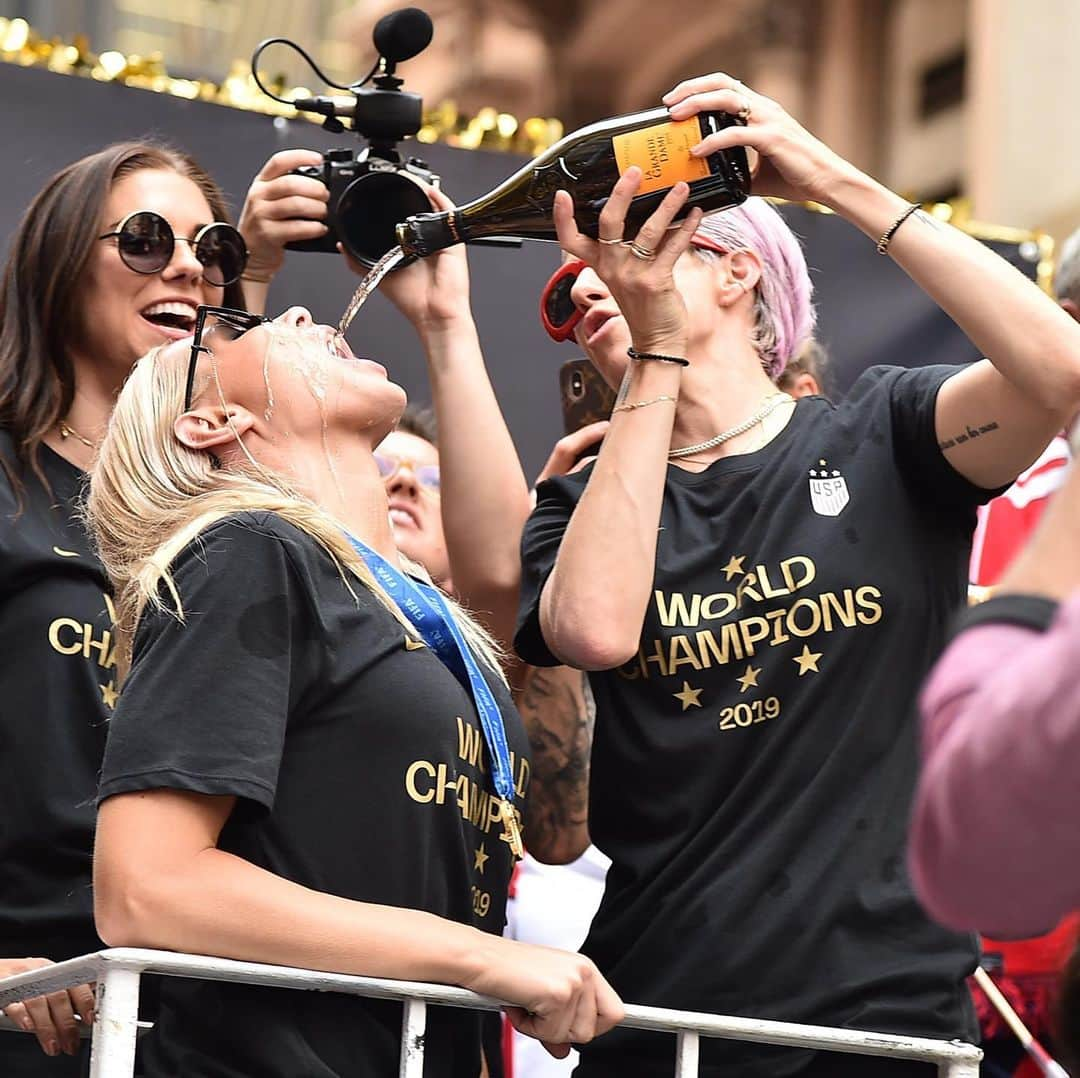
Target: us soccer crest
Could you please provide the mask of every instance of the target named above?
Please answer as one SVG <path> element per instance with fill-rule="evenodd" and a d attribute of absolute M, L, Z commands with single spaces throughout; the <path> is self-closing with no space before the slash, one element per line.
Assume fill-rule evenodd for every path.
<path fill-rule="evenodd" d="M 826 460 L 819 460 L 819 468 L 809 470 L 809 483 L 812 509 L 820 515 L 834 517 L 839 515 L 848 504 L 850 497 L 846 481 L 837 469 L 828 469 Z"/>

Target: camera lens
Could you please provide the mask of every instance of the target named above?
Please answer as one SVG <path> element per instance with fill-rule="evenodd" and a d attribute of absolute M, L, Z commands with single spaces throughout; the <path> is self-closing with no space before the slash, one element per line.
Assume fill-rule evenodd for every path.
<path fill-rule="evenodd" d="M 418 184 L 401 173 L 380 171 L 368 173 L 357 178 L 343 192 L 337 206 L 337 218 L 342 243 L 352 256 L 370 267 L 397 244 L 396 225 L 410 216 L 431 211 L 431 205 L 425 193 Z"/>
<path fill-rule="evenodd" d="M 570 382 L 570 395 L 573 400 L 580 400 L 584 395 L 585 390 L 583 377 L 580 371 L 574 370 L 571 375 Z"/>

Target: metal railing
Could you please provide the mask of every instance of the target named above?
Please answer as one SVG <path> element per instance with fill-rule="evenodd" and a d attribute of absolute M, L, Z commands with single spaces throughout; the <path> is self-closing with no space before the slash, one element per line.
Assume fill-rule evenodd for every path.
<path fill-rule="evenodd" d="M 330 991 L 404 1002 L 399 1078 L 422 1078 L 427 1005 L 431 1004 L 483 1010 L 502 1010 L 502 1002 L 460 988 L 425 983 L 368 978 L 146 949 L 115 948 L 0 979 L 0 1007 L 35 996 L 85 983 L 97 982 L 97 1005 L 93 1034 L 90 1078 L 131 1078 L 134 1067 L 140 977 L 143 973 L 305 990 Z M 764 1020 L 627 1005 L 623 1027 L 670 1032 L 677 1036 L 674 1078 L 697 1078 L 700 1038 L 710 1037 L 936 1063 L 939 1078 L 978 1078 L 981 1051 L 971 1044 Z"/>

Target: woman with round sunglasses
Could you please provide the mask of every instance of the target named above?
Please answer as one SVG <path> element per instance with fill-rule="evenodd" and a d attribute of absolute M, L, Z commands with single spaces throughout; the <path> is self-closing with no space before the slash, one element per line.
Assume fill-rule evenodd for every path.
<path fill-rule="evenodd" d="M 199 303 L 244 305 L 241 279 L 249 253 L 215 182 L 183 152 L 154 144 L 125 142 L 85 157 L 54 175 L 31 204 L 11 242 L 0 295 L 0 642 L 5 660 L 0 664 L 0 769 L 4 822 L 0 832 L 0 973 L 12 973 L 25 961 L 60 960 L 99 949 L 91 910 L 90 875 L 94 793 L 109 719 L 118 689 L 110 587 L 77 512 L 77 502 L 117 393 L 137 357 L 158 344 L 190 335 Z M 7 1076 L 80 1074 L 79 1059 L 45 1058 L 78 1053 L 76 1016 L 92 1019 L 92 994 L 85 988 L 6 1008 L 7 1015 L 38 1037 L 0 1036 L 0 1071 Z M 265 226 L 259 243 L 273 242 L 272 227 Z"/>
<path fill-rule="evenodd" d="M 121 392 L 91 482 L 88 515 L 116 593 L 119 662 L 127 669 L 102 768 L 95 862 L 95 903 L 100 934 L 111 944 L 155 947 L 357 974 L 460 984 L 511 1002 L 511 1020 L 564 1055 L 571 1040 L 589 1040 L 622 1017 L 619 1001 L 585 958 L 499 938 L 517 820 L 528 791 L 527 743 L 487 633 L 396 549 L 384 480 L 373 453 L 405 407 L 404 393 L 377 363 L 357 359 L 334 332 L 295 307 L 273 322 L 240 311 L 199 311 L 194 339 L 166 345 L 139 361 Z M 143 1040 L 145 1075 L 229 1073 L 264 1076 L 397 1074 L 401 1005 L 347 996 L 170 980 L 154 1031 Z M 425 1073 L 434 1078 L 477 1078 L 481 1069 L 478 1013 L 432 1008 L 427 1021 Z"/>
<path fill-rule="evenodd" d="M 798 243 L 777 213 L 758 198 L 704 219 L 696 209 L 675 221 L 688 189 L 678 184 L 635 236 L 623 224 L 641 173 L 629 169 L 612 190 L 595 242 L 577 231 L 565 192 L 554 205 L 561 246 L 569 259 L 544 301 L 545 322 L 582 348 L 620 395 L 595 465 L 542 486 L 523 540 L 523 587 L 516 650 L 530 664 L 562 662 L 588 670 L 598 710 L 592 752 L 589 826 L 593 840 L 613 861 L 602 904 L 583 948 L 623 997 L 638 1003 L 932 1037 L 973 1039 L 976 1033 L 964 979 L 977 961 L 973 940 L 933 925 L 914 900 L 904 870 L 907 819 L 916 775 L 913 694 L 942 643 L 950 611 L 963 603 L 974 509 L 1031 462 L 1080 402 L 1080 330 L 1038 288 L 977 242 L 921 213 L 818 142 L 777 104 L 725 74 L 686 81 L 663 98 L 676 121 L 716 108 L 745 120 L 695 148 L 701 154 L 740 144 L 758 153 L 757 192 L 824 204 L 856 226 L 958 322 L 989 359 L 966 367 L 870 368 L 840 403 L 779 395 L 773 380 L 812 332 L 811 283 Z M 934 1066 L 712 1040 L 702 1045 L 702 1073 L 730 1076 L 930 1076 Z M 620 1029 L 582 1052 L 581 1077 L 670 1074 L 671 1043 Z"/>

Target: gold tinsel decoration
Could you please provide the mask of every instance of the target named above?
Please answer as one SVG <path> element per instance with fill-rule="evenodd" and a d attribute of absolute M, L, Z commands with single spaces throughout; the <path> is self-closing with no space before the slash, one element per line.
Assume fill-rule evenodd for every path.
<path fill-rule="evenodd" d="M 255 83 L 248 63 L 237 59 L 222 82 L 173 78 L 168 74 L 161 52 L 142 56 L 109 51 L 94 55 L 85 36 L 79 34 L 68 44 L 57 38 L 45 40 L 22 19 L 0 18 L 0 61 L 47 69 L 60 74 L 87 77 L 193 100 L 199 100 L 274 116 L 321 121 L 265 96 Z M 453 102 L 447 101 L 425 111 L 423 125 L 415 138 L 424 143 L 442 143 L 466 149 L 482 148 L 536 156 L 562 136 L 564 126 L 554 118 L 531 117 L 523 121 L 487 106 L 472 117 L 461 115 Z M 282 98 L 310 97 L 312 92 L 306 87 L 285 87 L 283 78 L 274 79 L 263 76 L 263 81 Z"/>

